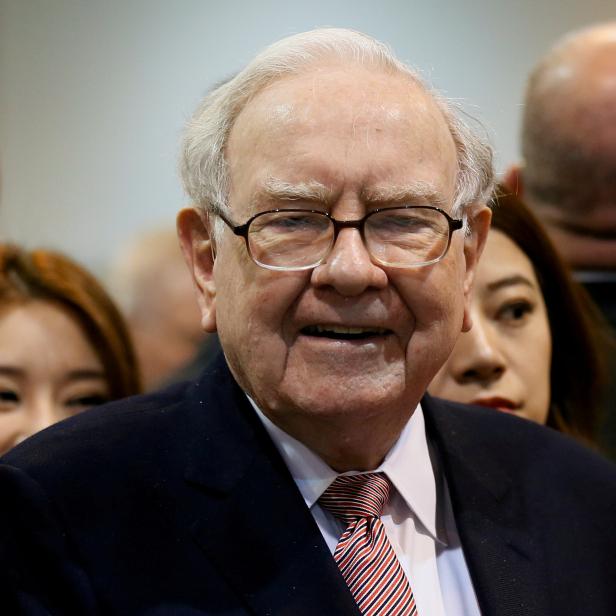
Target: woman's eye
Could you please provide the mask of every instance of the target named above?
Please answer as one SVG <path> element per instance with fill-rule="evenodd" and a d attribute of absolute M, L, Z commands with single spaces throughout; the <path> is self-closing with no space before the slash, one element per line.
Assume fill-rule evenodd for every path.
<path fill-rule="evenodd" d="M 9 402 L 18 402 L 19 398 L 18 394 L 14 391 L 10 390 L 0 390 L 0 403 Z"/>
<path fill-rule="evenodd" d="M 104 403 L 109 400 L 106 396 L 97 394 L 81 396 L 69 399 L 66 403 L 67 406 L 72 407 L 82 407 L 87 408 L 99 405 Z"/>
<path fill-rule="evenodd" d="M 499 310 L 498 315 L 499 318 L 504 320 L 518 322 L 522 320 L 533 311 L 534 307 L 530 302 L 525 301 L 521 301 L 508 304 L 504 306 Z"/>

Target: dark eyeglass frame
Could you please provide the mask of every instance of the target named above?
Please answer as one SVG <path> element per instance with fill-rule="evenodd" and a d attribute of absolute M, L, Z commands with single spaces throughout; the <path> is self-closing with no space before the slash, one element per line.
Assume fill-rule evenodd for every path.
<path fill-rule="evenodd" d="M 438 212 L 444 216 L 448 223 L 448 235 L 447 246 L 439 258 L 415 265 L 401 266 L 391 265 L 380 262 L 368 251 L 372 259 L 376 259 L 380 264 L 389 267 L 408 268 L 421 267 L 433 264 L 443 259 L 446 255 L 450 246 L 453 232 L 462 228 L 464 224 L 462 219 L 456 219 L 439 207 L 419 205 L 403 205 L 383 208 L 378 208 L 370 211 L 360 219 L 352 220 L 337 220 L 328 213 L 320 210 L 297 208 L 291 209 L 281 208 L 269 210 L 257 213 L 242 224 L 237 225 L 218 209 L 216 213 L 231 230 L 236 235 L 244 238 L 247 251 L 253 261 L 258 265 L 266 269 L 281 271 L 297 271 L 314 268 L 321 264 L 328 256 L 329 252 L 318 262 L 314 265 L 291 268 L 267 265 L 256 260 L 251 251 L 249 237 L 249 229 L 254 220 L 264 215 L 275 213 L 307 213 L 323 215 L 334 224 L 334 234 L 332 242 L 332 249 L 335 244 L 340 230 L 347 228 L 354 228 L 359 230 L 362 240 L 366 246 L 364 231 L 365 224 L 368 219 L 378 213 L 385 211 L 414 209 L 430 210 Z"/>

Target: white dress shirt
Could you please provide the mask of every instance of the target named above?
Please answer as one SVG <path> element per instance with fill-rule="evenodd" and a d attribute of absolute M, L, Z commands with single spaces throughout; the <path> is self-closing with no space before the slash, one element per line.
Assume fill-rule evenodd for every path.
<path fill-rule="evenodd" d="M 395 488 L 381 518 L 390 541 L 411 584 L 419 614 L 425 616 L 480 616 L 480 611 L 460 543 L 446 483 L 436 464 L 436 456 L 430 454 L 421 406 L 419 404 L 398 440 L 379 467 L 370 472 L 384 472 Z M 250 400 L 266 429 L 282 456 L 331 552 L 335 550 L 338 540 L 346 526 L 318 505 L 318 499 L 339 474 L 308 448 L 272 423 Z"/>

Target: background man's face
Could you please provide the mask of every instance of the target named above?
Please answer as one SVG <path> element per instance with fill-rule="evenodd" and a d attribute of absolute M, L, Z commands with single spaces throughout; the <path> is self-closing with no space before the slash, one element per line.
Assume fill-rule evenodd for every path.
<path fill-rule="evenodd" d="M 219 242 L 214 266 L 216 326 L 230 366 L 241 385 L 279 426 L 289 428 L 295 417 L 353 415 L 358 419 L 382 412 L 409 413 L 450 351 L 464 322 L 468 255 L 473 263 L 474 253 L 460 231 L 455 234 L 448 256 L 436 265 L 414 269 L 386 268 L 372 263 L 357 230 L 343 229 L 327 261 L 311 271 L 279 272 L 262 269 L 250 260 L 242 240 L 226 229 Z M 329 66 L 276 82 L 256 97 L 240 114 L 231 133 L 227 154 L 231 180 L 230 202 L 233 219 L 241 224 L 257 212 L 277 208 L 309 208 L 329 211 L 337 220 L 357 219 L 373 208 L 412 202 L 429 204 L 405 194 L 405 188 L 417 183 L 430 187 L 446 210 L 452 206 L 457 165 L 454 143 L 439 110 L 429 96 L 405 78 L 347 66 Z M 272 179 L 295 186 L 319 183 L 328 193 L 319 199 L 290 201 L 272 195 L 266 188 Z M 364 328 L 367 337 L 349 341 L 340 331 L 344 328 Z M 319 326 L 330 332 L 325 337 L 310 335 L 306 327 Z M 399 195 L 382 200 L 378 194 L 399 191 Z"/>

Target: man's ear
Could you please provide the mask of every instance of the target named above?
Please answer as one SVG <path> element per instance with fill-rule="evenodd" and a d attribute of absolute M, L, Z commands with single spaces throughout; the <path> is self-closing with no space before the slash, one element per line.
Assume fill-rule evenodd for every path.
<path fill-rule="evenodd" d="M 466 265 L 466 271 L 464 281 L 464 314 L 462 327 L 462 331 L 466 332 L 470 330 L 472 325 L 471 312 L 470 313 L 472 289 L 478 263 L 484 248 L 490 226 L 492 214 L 491 210 L 487 206 L 483 206 L 479 209 L 475 210 L 469 218 L 468 223 L 470 231 L 465 238 L 464 252 Z"/>
<path fill-rule="evenodd" d="M 197 294 L 197 299 L 201 314 L 201 324 L 204 331 L 212 333 L 216 331 L 216 286 L 213 273 L 214 263 L 214 249 L 209 222 L 197 209 L 190 207 L 181 210 L 178 214 L 176 223 L 181 248 L 191 273 Z"/>
<path fill-rule="evenodd" d="M 522 165 L 516 164 L 510 166 L 505 173 L 502 179 L 504 185 L 514 194 L 522 198 L 524 192 L 523 173 Z"/>

